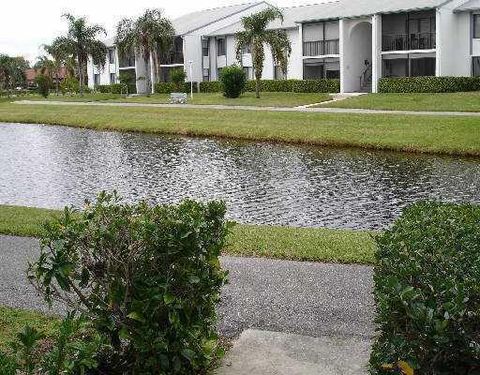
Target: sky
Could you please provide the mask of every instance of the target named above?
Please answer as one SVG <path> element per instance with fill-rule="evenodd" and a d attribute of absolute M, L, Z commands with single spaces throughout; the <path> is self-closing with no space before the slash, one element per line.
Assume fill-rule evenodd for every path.
<path fill-rule="evenodd" d="M 67 12 L 77 16 L 86 16 L 91 23 L 97 23 L 105 27 L 111 37 L 118 21 L 124 17 L 130 17 L 140 14 L 145 8 L 160 8 L 164 10 L 166 15 L 172 19 L 193 11 L 215 7 L 255 1 L 255 0 L 177 0 L 172 1 L 158 0 L 82 0 L 78 1 L 66 0 L 15 0 L 6 2 L 2 6 L 2 15 L 0 25 L 0 54 L 7 54 L 13 56 L 23 56 L 33 63 L 39 55 L 44 54 L 41 45 L 50 43 L 55 37 L 66 33 L 66 21 L 60 16 Z M 269 2 L 278 6 L 291 6 L 312 3 L 312 1 L 292 0 L 274 0 Z"/>

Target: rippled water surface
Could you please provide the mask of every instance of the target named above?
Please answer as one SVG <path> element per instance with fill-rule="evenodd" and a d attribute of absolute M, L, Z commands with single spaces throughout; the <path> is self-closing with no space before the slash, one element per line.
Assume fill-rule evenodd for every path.
<path fill-rule="evenodd" d="M 480 159 L 308 147 L 200 139 L 106 132 L 49 126 L 0 124 L 0 203 L 58 208 L 70 204 L 81 205 L 86 198 L 93 198 L 98 191 L 116 189 L 129 200 L 134 201 L 144 198 L 161 203 L 175 202 L 187 197 L 198 199 L 224 199 L 229 206 L 229 218 L 248 223 L 315 227 L 319 226 L 374 229 L 385 227 L 411 202 L 423 199 L 480 202 Z"/>

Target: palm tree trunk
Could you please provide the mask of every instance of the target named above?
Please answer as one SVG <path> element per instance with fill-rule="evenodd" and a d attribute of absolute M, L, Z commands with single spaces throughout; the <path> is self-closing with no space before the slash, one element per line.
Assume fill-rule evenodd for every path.
<path fill-rule="evenodd" d="M 256 77 L 256 83 L 255 87 L 256 93 L 256 98 L 259 99 L 260 97 L 260 81 L 258 77 Z"/>
<path fill-rule="evenodd" d="M 83 79 L 84 81 L 83 74 L 83 65 L 79 60 L 79 88 L 80 96 L 83 97 Z"/>
<path fill-rule="evenodd" d="M 151 77 L 150 70 L 151 68 L 149 62 L 149 58 L 145 57 L 144 58 L 145 67 L 146 77 L 146 90 L 148 97 L 151 93 Z"/>
<path fill-rule="evenodd" d="M 56 96 L 60 95 L 59 94 L 59 78 L 58 69 L 56 72 Z"/>
<path fill-rule="evenodd" d="M 160 69 L 159 64 L 158 53 L 155 49 L 153 52 L 153 60 L 155 71 L 155 83 L 158 83 L 160 80 Z"/>

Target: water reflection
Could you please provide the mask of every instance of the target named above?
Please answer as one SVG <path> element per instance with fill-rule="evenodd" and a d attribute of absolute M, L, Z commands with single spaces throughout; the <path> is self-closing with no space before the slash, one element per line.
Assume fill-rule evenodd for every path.
<path fill-rule="evenodd" d="M 301 226 L 318 226 L 377 229 L 389 224 L 408 203 L 422 199 L 480 202 L 480 160 L 476 159 L 339 149 L 306 147 L 134 134 L 127 134 L 35 125 L 0 124 L 0 203 L 49 207 L 61 207 L 68 204 L 81 204 L 84 199 L 93 198 L 98 191 L 116 189 L 129 200 L 147 199 L 164 203 L 176 202 L 187 197 L 199 199 L 223 199 L 228 202 L 230 218 L 243 222 Z"/>

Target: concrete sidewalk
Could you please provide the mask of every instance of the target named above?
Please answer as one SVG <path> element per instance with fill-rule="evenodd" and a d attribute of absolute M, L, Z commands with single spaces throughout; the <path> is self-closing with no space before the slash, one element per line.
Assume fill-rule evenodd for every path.
<path fill-rule="evenodd" d="M 354 337 L 325 336 L 316 338 L 307 336 L 254 330 L 248 330 L 243 332 L 232 348 L 223 360 L 221 367 L 217 370 L 216 375 L 362 375 L 366 374 L 371 344 L 370 340 Z"/>
<path fill-rule="evenodd" d="M 327 113 L 350 114 L 378 114 L 401 115 L 424 116 L 437 116 L 480 117 L 480 112 L 443 112 L 421 111 L 402 111 L 380 110 L 358 109 L 318 107 L 314 108 L 306 107 L 267 107 L 245 106 L 211 105 L 177 104 L 130 103 L 112 102 L 77 102 L 55 101 L 42 101 L 22 100 L 13 102 L 20 105 L 54 105 L 77 106 L 96 106 L 119 107 L 144 107 L 170 109 L 174 108 L 191 109 L 237 110 L 283 112 Z"/>
<path fill-rule="evenodd" d="M 218 329 L 221 335 L 234 339 L 244 332 L 236 342 L 220 374 L 247 374 L 244 370 L 249 369 L 248 374 L 362 374 L 368 355 L 369 344 L 374 332 L 374 304 L 372 296 L 372 268 L 365 266 L 325 264 L 264 259 L 227 257 L 221 259 L 222 266 L 230 271 L 229 282 L 222 291 L 222 300 L 218 307 Z M 50 312 L 47 307 L 26 279 L 25 275 L 28 259 L 35 259 L 38 255 L 39 245 L 37 239 L 6 236 L 0 236 L 0 305 Z M 273 359 L 268 363 L 257 363 L 262 358 Z M 57 306 L 55 312 L 62 312 L 61 306 Z M 328 372 L 319 372 L 321 368 Z M 279 362 L 284 370 L 279 369 Z"/>

